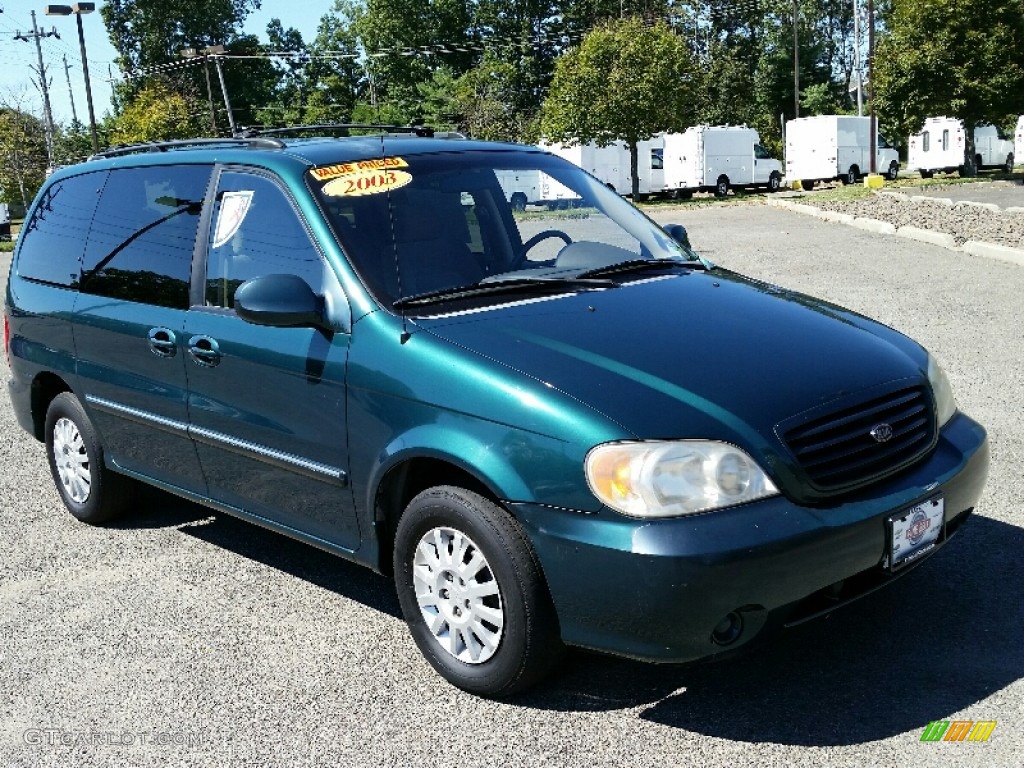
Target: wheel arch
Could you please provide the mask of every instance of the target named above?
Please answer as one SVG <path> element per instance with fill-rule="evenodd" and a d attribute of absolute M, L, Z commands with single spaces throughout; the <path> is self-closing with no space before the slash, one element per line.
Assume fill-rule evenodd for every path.
<path fill-rule="evenodd" d="M 33 431 L 34 437 L 41 442 L 45 440 L 45 426 L 47 410 L 55 397 L 63 392 L 69 392 L 73 394 L 73 390 L 60 376 L 48 371 L 43 371 L 33 379 L 30 390 Z"/>

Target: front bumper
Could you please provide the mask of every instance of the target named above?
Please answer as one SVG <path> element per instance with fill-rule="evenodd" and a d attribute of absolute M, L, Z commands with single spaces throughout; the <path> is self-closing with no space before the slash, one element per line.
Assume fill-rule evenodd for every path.
<path fill-rule="evenodd" d="M 890 575 L 884 568 L 888 517 L 941 492 L 945 500 L 946 542 L 977 504 L 988 472 L 989 451 L 984 429 L 964 414 L 957 414 L 942 430 L 937 446 L 928 459 L 902 474 L 831 505 L 798 506 L 781 496 L 726 510 L 666 520 L 635 520 L 606 509 L 594 515 L 521 503 L 510 505 L 533 543 L 553 597 L 565 643 L 647 660 L 674 662 L 692 661 L 740 649 L 774 625 L 801 621 L 856 599 L 916 567 L 916 563 Z M 724 645 L 712 638 L 716 627 L 734 611 L 742 618 L 739 637 Z"/>

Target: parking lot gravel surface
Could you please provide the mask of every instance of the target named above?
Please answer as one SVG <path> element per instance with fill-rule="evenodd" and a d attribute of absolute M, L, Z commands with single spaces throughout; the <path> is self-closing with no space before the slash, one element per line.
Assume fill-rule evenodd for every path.
<path fill-rule="evenodd" d="M 905 196 L 892 194 L 876 194 L 864 199 L 849 201 L 828 200 L 811 196 L 806 201 L 819 208 L 888 222 L 897 227 L 910 226 L 951 234 L 958 246 L 969 240 L 995 243 L 1012 247 L 1024 247 L 1024 212 L 1008 212 L 1002 209 L 995 211 L 973 205 L 969 202 L 988 202 L 981 199 L 987 196 L 976 192 L 972 195 L 962 193 L 966 199 L 950 205 L 923 195 L 912 200 Z M 1024 194 L 1019 202 L 1024 206 Z M 935 196 L 946 196 L 944 192 Z"/>
<path fill-rule="evenodd" d="M 389 580 L 270 532 L 153 491 L 140 495 L 133 516 L 106 529 L 83 526 L 64 511 L 52 486 L 41 446 L 16 426 L 7 397 L 0 396 L 0 648 L 0 767 L 35 768 L 45 766 L 478 766 L 893 766 L 1019 766 L 1024 749 L 1024 556 L 1024 405 L 1020 267 L 827 223 L 778 208 L 751 204 L 657 210 L 658 219 L 686 224 L 696 247 L 724 266 L 835 301 L 888 323 L 928 345 L 946 366 L 961 407 L 988 427 L 993 452 L 990 479 L 978 512 L 945 549 L 895 584 L 828 617 L 788 631 L 752 655 L 710 665 L 667 668 L 573 651 L 547 685 L 509 702 L 479 700 L 447 685 L 423 661 L 404 627 Z M 997 721 L 987 743 L 923 743 L 920 735 L 931 720 Z M 680 328 L 680 343 L 717 319 L 704 316 Z M 743 356 L 750 343 L 740 336 L 730 353 Z"/>
<path fill-rule="evenodd" d="M 1019 179 L 1014 181 L 1000 180 L 988 182 L 975 182 L 931 185 L 919 187 L 902 187 L 899 191 L 908 195 L 922 197 L 947 198 L 955 202 L 966 201 L 995 204 L 1004 209 L 1011 207 L 1024 207 L 1024 180 Z"/>

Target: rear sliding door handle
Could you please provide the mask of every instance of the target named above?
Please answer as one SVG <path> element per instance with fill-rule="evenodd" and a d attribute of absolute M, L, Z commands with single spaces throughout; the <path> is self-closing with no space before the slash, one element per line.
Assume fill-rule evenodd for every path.
<path fill-rule="evenodd" d="M 166 358 L 175 357 L 177 349 L 176 336 L 174 332 L 167 328 L 157 327 L 151 329 L 148 333 L 148 341 L 151 352 L 158 357 Z"/>
<path fill-rule="evenodd" d="M 192 337 L 189 341 L 189 352 L 194 362 L 198 365 L 205 367 L 213 367 L 219 364 L 221 359 L 221 355 L 217 341 L 210 337 L 203 335 L 198 335 Z"/>

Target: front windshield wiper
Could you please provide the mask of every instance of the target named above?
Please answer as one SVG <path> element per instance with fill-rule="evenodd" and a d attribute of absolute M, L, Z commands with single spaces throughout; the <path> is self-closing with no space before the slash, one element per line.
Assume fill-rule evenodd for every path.
<path fill-rule="evenodd" d="M 591 269 L 580 273 L 575 277 L 584 279 L 635 271 L 640 271 L 650 269 L 681 268 L 689 270 L 699 270 L 704 271 L 710 267 L 701 260 L 689 261 L 681 261 L 674 259 L 634 259 Z"/>
<path fill-rule="evenodd" d="M 535 288 L 553 288 L 557 290 L 594 290 L 615 288 L 619 285 L 612 280 L 598 279 L 589 279 L 585 276 L 559 277 L 526 276 L 491 282 L 480 282 L 464 286 L 438 290 L 401 298 L 393 302 L 392 306 L 397 309 L 449 300 Z"/>

